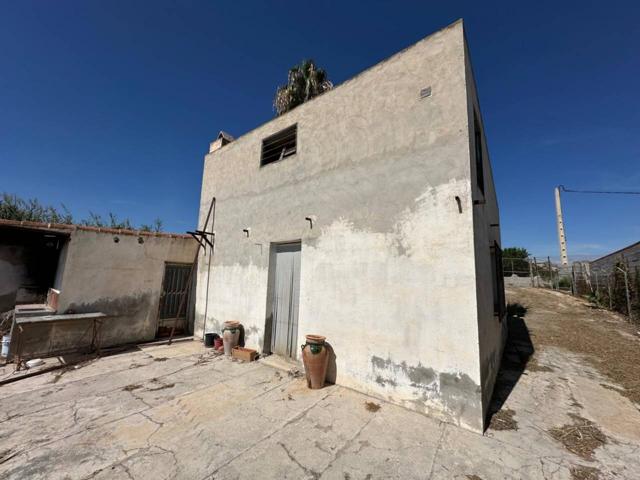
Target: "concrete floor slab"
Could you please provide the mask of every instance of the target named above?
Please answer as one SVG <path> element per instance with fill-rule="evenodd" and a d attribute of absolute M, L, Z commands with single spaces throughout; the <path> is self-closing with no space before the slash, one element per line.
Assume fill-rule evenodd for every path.
<path fill-rule="evenodd" d="M 492 479 L 496 478 L 573 479 L 592 468 L 602 478 L 631 479 L 640 478 L 640 412 L 637 404 L 619 393 L 622 388 L 585 360 L 585 356 L 554 345 L 536 344 L 534 359 L 520 370 L 507 362 L 500 379 L 506 386 L 506 395 L 498 401 L 496 418 L 508 411 L 505 429 L 492 427 L 482 436 L 338 386 L 309 391 L 305 379 L 260 362 L 247 364 L 216 355 L 198 342 L 183 342 L 170 346 L 156 345 L 106 357 L 61 371 L 47 373 L 0 387 L 0 479 L 192 479 L 295 478 L 324 479 L 427 478 Z M 552 429 L 575 422 L 575 415 L 596 424 L 607 440 L 595 449 L 590 459 L 571 452 L 550 434 Z M 532 326 L 537 327 L 537 315 L 565 315 L 567 309 L 548 305 L 539 299 L 530 306 Z M 520 345 L 506 353 L 517 359 Z M 626 341 L 635 342 L 633 335 L 621 336 Z"/>

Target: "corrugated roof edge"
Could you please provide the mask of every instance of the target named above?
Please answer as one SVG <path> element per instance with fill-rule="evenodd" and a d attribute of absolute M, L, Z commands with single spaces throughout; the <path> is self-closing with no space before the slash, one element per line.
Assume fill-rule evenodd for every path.
<path fill-rule="evenodd" d="M 0 219 L 0 226 L 6 226 L 18 228 L 33 229 L 46 231 L 71 232 L 78 230 L 85 231 L 90 231 L 98 233 L 139 236 L 173 238 L 193 239 L 190 235 L 185 234 L 158 232 L 152 232 L 136 230 L 120 229 L 69 224 L 46 223 L 14 220 Z"/>

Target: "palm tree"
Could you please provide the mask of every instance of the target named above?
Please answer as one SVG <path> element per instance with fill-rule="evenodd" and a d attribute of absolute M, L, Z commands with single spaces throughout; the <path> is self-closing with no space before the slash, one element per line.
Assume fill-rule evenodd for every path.
<path fill-rule="evenodd" d="M 309 100 L 319 95 L 332 88 L 333 84 L 328 80 L 326 72 L 316 66 L 313 60 L 303 60 L 300 64 L 293 67 L 289 70 L 288 77 L 288 84 L 278 87 L 274 100 L 274 108 L 278 116 L 283 114 Z"/>

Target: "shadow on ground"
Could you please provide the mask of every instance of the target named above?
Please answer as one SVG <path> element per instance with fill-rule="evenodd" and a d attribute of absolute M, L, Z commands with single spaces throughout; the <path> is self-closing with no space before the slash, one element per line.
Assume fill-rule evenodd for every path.
<path fill-rule="evenodd" d="M 527 326 L 524 320 L 527 310 L 522 304 L 514 303 L 507 306 L 508 335 L 499 372 L 496 381 L 486 424 L 491 428 L 494 415 L 499 412 L 517 383 L 524 371 L 530 358 L 534 354 L 534 349 Z"/>

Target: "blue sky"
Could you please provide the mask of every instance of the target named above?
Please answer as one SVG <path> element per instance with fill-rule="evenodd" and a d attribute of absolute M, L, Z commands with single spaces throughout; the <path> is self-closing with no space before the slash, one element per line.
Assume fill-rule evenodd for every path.
<path fill-rule="evenodd" d="M 640 190 L 640 7 L 638 2 L 390 2 L 314 2 L 114 1 L 0 1 L 0 11 L 0 190 L 68 206 L 77 218 L 111 211 L 138 224 L 162 217 L 167 231 L 182 231 L 193 228 L 197 217 L 203 158 L 210 142 L 221 128 L 237 136 L 273 117 L 272 98 L 277 85 L 285 82 L 288 67 L 308 56 L 326 69 L 337 84 L 459 18 L 465 19 L 501 210 L 503 245 L 526 246 L 532 254 L 557 256 L 552 187 L 560 183 L 572 188 Z M 640 239 L 640 196 L 593 196 L 565 194 L 564 204 L 570 256 L 597 256 Z"/>

